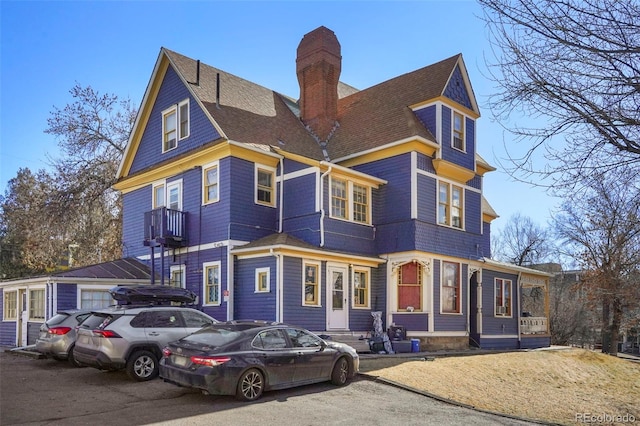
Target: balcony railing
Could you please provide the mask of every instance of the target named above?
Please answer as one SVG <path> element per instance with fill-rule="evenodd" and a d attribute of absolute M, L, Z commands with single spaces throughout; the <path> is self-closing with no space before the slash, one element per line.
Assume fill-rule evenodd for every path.
<path fill-rule="evenodd" d="M 520 317 L 520 324 L 521 334 L 548 334 L 548 319 L 544 317 Z"/>
<path fill-rule="evenodd" d="M 167 247 L 183 247 L 187 245 L 186 221 L 186 212 L 161 207 L 145 213 L 144 218 L 144 245 L 148 246 L 155 245 L 159 245 Z"/>

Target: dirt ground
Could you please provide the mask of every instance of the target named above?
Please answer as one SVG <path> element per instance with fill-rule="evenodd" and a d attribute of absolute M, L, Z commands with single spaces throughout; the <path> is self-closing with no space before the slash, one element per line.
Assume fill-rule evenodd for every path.
<path fill-rule="evenodd" d="M 361 372 L 406 385 L 451 400 L 481 409 L 525 418 L 562 424 L 591 423 L 627 423 L 640 422 L 640 363 L 621 359 L 600 353 L 581 349 L 561 349 L 454 357 L 418 358 L 388 358 L 362 359 Z"/>

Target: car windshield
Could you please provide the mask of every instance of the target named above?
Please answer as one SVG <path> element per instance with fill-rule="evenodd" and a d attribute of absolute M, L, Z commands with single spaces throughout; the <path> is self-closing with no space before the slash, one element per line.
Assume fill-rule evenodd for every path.
<path fill-rule="evenodd" d="M 205 345 L 213 347 L 218 347 L 229 343 L 239 338 L 242 334 L 241 332 L 234 329 L 217 327 L 213 326 L 206 327 L 196 332 L 181 339 L 180 341 L 195 345 Z"/>

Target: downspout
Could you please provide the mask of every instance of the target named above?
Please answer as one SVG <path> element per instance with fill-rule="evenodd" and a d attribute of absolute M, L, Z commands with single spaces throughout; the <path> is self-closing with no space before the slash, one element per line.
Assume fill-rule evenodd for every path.
<path fill-rule="evenodd" d="M 522 348 L 521 347 L 521 323 L 520 314 L 522 309 L 521 304 L 521 286 L 522 274 L 523 273 L 519 272 L 517 282 L 517 312 L 513 312 L 516 316 L 517 320 L 518 340 L 518 349 Z"/>
<path fill-rule="evenodd" d="M 234 308 L 233 304 L 234 296 L 234 288 L 233 275 L 234 277 L 233 268 L 233 256 L 230 252 L 231 248 L 230 240 L 228 240 L 227 247 L 227 290 L 229 295 L 227 299 L 227 320 L 234 320 Z"/>
<path fill-rule="evenodd" d="M 281 157 L 279 161 L 280 163 L 280 186 L 279 215 L 279 222 L 278 233 L 282 233 L 283 229 L 283 211 L 284 181 L 284 175 L 283 162 L 283 158 Z"/>
<path fill-rule="evenodd" d="M 283 283 L 282 262 L 282 255 L 274 253 L 273 247 L 270 250 L 270 254 L 276 258 L 276 287 L 275 291 L 276 297 L 276 305 L 275 303 L 276 310 L 275 314 L 276 322 L 283 322 L 283 318 L 282 314 L 283 310 L 283 288 L 282 281 Z"/>
<path fill-rule="evenodd" d="M 323 185 L 324 179 L 332 170 L 332 166 L 329 166 L 327 171 L 321 175 L 320 180 L 319 190 L 320 210 L 321 214 L 320 221 L 320 247 L 324 247 L 324 221 L 325 213 L 323 199 Z"/>

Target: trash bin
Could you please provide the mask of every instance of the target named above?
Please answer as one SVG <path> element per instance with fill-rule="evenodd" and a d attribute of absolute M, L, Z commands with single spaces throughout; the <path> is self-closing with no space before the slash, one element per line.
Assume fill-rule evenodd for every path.
<path fill-rule="evenodd" d="M 411 339 L 411 352 L 420 352 L 420 340 L 418 339 Z"/>

